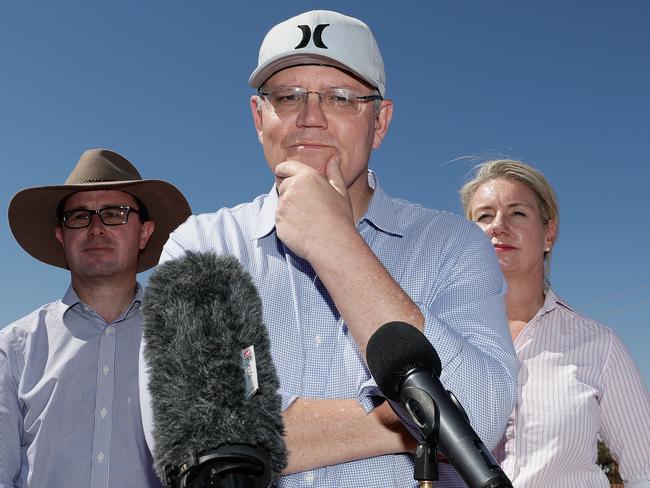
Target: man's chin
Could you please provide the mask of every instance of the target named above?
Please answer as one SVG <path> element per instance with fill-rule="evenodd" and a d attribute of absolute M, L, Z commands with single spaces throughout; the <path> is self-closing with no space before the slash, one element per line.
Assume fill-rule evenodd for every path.
<path fill-rule="evenodd" d="M 87 279 L 105 279 L 110 278 L 118 274 L 123 270 L 114 260 L 107 261 L 97 260 L 96 261 L 84 263 L 83 265 L 78 265 L 73 269 L 71 271 L 79 276 L 83 276 Z"/>

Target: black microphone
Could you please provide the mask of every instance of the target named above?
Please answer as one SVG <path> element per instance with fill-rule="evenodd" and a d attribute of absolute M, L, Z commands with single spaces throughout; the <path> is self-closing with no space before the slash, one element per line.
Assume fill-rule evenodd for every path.
<path fill-rule="evenodd" d="M 510 482 L 470 424 L 466 414 L 459 402 L 452 393 L 447 391 L 439 380 L 441 365 L 437 352 L 425 336 L 413 326 L 402 322 L 391 322 L 380 327 L 370 338 L 367 348 L 367 360 L 369 368 L 380 389 L 389 399 L 403 403 L 412 419 L 425 437 L 433 436 L 440 449 L 470 488 L 484 488 L 513 487 Z"/>
<path fill-rule="evenodd" d="M 286 463 L 279 383 L 270 353 L 270 344 L 263 320 L 261 301 L 251 278 L 234 256 L 190 253 L 180 259 L 161 264 L 150 276 L 143 302 L 143 322 L 144 356 L 149 369 L 149 387 L 153 412 L 154 468 L 167 487 L 190 488 L 212 487 L 227 488 L 264 488 L 275 483 Z M 254 362 L 257 367 L 258 390 L 253 377 Z"/>

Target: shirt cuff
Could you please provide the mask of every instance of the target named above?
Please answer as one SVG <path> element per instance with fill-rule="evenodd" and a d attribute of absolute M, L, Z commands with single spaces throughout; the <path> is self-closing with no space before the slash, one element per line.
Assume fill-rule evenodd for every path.
<path fill-rule="evenodd" d="M 281 412 L 285 412 L 297 399 L 299 397 L 296 395 L 290 395 L 285 393 L 281 391 L 279 391 L 279 393 L 281 397 Z"/>
<path fill-rule="evenodd" d="M 379 389 L 374 379 L 372 378 L 360 386 L 357 399 L 366 414 L 368 414 L 373 411 L 376 407 L 380 406 L 386 400 L 383 394 Z"/>

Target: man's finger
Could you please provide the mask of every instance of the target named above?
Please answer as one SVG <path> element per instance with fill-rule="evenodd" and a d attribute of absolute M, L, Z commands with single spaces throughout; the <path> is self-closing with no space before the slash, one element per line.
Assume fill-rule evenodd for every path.
<path fill-rule="evenodd" d="M 287 178 L 295 175 L 307 166 L 305 164 L 295 160 L 287 160 L 276 165 L 274 170 L 275 176 L 282 178 Z"/>
<path fill-rule="evenodd" d="M 330 184 L 339 194 L 343 195 L 347 195 L 347 188 L 342 174 L 340 157 L 337 155 L 333 155 L 328 161 L 326 168 L 326 175 L 327 179 Z"/>

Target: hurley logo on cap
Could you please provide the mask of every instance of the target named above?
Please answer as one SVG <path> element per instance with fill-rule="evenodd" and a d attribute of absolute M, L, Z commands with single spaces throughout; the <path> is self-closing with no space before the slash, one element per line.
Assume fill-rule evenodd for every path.
<path fill-rule="evenodd" d="M 324 49 L 328 49 L 326 45 L 322 42 L 322 31 L 331 24 L 318 24 L 314 30 L 313 37 L 313 42 L 315 46 Z M 297 27 L 301 29 L 303 37 L 300 43 L 293 49 L 300 49 L 304 48 L 308 45 L 311 38 L 311 29 L 309 25 L 298 25 Z"/>

